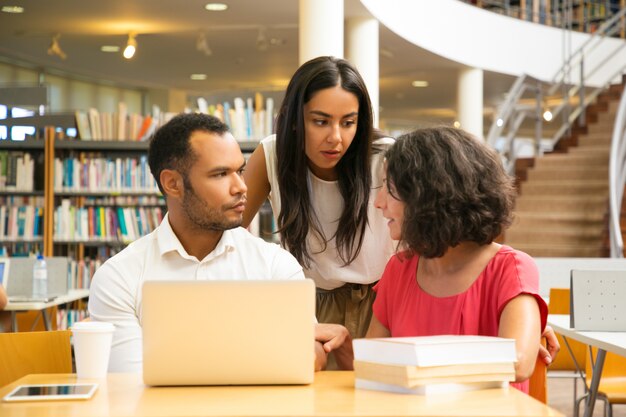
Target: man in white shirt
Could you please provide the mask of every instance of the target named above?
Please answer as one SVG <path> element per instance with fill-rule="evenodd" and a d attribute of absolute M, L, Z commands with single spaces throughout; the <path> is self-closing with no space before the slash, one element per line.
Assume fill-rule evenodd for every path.
<path fill-rule="evenodd" d="M 113 338 L 109 368 L 109 372 L 140 372 L 142 363 L 142 334 L 141 330 L 142 284 L 144 280 L 278 279 L 304 279 L 302 268 L 293 256 L 278 246 L 253 236 L 240 226 L 245 205 L 247 188 L 242 177 L 245 160 L 236 141 L 228 131 L 228 127 L 216 118 L 201 114 L 182 114 L 175 117 L 156 132 L 150 144 L 149 155 L 150 168 L 157 183 L 166 200 L 168 213 L 155 231 L 139 239 L 103 264 L 95 273 L 90 291 L 89 311 L 92 320 L 113 323 L 116 328 Z M 327 353 L 332 350 L 345 351 L 346 358 L 350 357 L 350 343 L 344 343 L 349 337 L 346 329 L 339 325 L 318 324 L 316 330 L 316 370 L 325 367 Z M 163 300 L 163 308 L 168 308 L 167 300 Z"/>

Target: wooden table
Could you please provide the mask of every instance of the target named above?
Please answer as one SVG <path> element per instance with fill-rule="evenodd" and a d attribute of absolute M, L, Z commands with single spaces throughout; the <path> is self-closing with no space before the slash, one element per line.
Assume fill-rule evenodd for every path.
<path fill-rule="evenodd" d="M 99 380 L 100 386 L 93 399 L 85 401 L 34 402 L 22 403 L 0 403 L 0 416 L 5 417 L 16 417 L 61 416 L 65 417 L 140 416 L 150 417 L 183 416 L 189 417 L 202 416 L 365 416 L 369 417 L 384 416 L 561 416 L 563 415 L 513 388 L 427 396 L 407 395 L 354 389 L 354 372 L 342 371 L 326 371 L 316 373 L 314 384 L 306 386 L 238 386 L 198 387 L 148 387 L 143 384 L 141 374 L 109 374 L 106 380 Z M 55 383 L 76 382 L 76 376 L 72 374 L 47 375 L 28 375 L 0 390 L 1 398 L 19 384 Z"/>
<path fill-rule="evenodd" d="M 592 377 L 589 389 L 589 395 L 585 404 L 585 410 L 584 417 L 592 417 L 603 367 L 607 351 L 626 357 L 626 332 L 612 332 L 580 331 L 570 328 L 570 315 L 549 315 L 548 322 L 556 332 L 564 336 L 591 346 L 597 347 L 598 351 L 592 373 Z"/>
<path fill-rule="evenodd" d="M 66 294 L 56 297 L 48 302 L 9 302 L 4 309 L 6 311 L 11 311 L 11 325 L 13 331 L 17 331 L 17 321 L 16 316 L 18 312 L 31 311 L 40 311 L 43 317 L 44 325 L 46 330 L 51 330 L 51 323 L 47 311 L 48 308 L 75 301 L 89 297 L 89 289 L 78 289 L 76 290 L 71 290 Z"/>

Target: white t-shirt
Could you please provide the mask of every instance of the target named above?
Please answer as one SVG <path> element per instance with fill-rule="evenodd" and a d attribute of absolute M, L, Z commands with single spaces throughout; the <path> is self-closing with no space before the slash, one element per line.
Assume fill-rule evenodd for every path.
<path fill-rule="evenodd" d="M 307 242 L 313 261 L 310 269 L 305 269 L 305 275 L 315 281 L 317 287 L 328 290 L 335 289 L 347 283 L 369 284 L 378 280 L 381 276 L 388 261 L 395 250 L 395 245 L 390 236 L 386 220 L 382 215 L 382 211 L 375 208 L 374 201 L 382 180 L 384 165 L 384 151 L 373 155 L 371 164 L 372 182 L 368 210 L 368 223 L 360 253 L 356 259 L 348 266 L 343 266 L 343 262 L 338 255 L 334 237 L 344 204 L 337 181 L 326 181 L 318 178 L 308 170 L 311 205 L 318 218 L 326 238 L 333 237 L 328 243 L 325 251 L 317 253 L 323 246 L 314 233 L 308 233 Z M 277 171 L 276 150 L 276 136 L 272 135 L 262 140 L 269 183 L 271 188 L 269 197 L 276 223 L 281 209 L 281 205 Z M 379 147 L 385 149 L 395 142 L 392 138 L 384 138 L 373 142 Z"/>
<path fill-rule="evenodd" d="M 93 320 L 113 323 L 116 328 L 113 338 L 108 372 L 140 372 L 142 368 L 142 332 L 141 328 L 142 306 L 142 283 L 147 280 L 205 280 L 304 279 L 302 269 L 294 257 L 279 246 L 253 236 L 242 227 L 225 231 L 216 248 L 201 261 L 187 253 L 172 229 L 167 214 L 158 228 L 151 233 L 135 241 L 118 254 L 108 260 L 96 271 L 90 288 L 89 313 Z M 163 308 L 168 308 L 167 300 L 163 300 Z"/>

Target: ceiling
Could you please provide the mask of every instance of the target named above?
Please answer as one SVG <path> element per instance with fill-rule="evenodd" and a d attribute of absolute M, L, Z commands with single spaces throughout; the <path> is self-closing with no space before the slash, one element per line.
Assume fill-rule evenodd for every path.
<path fill-rule="evenodd" d="M 0 5 L 21 5 L 26 11 L 22 14 L 0 13 L 0 57 L 7 61 L 33 66 L 50 73 L 75 76 L 133 87 L 185 90 L 190 94 L 218 99 L 260 91 L 283 91 L 290 77 L 298 66 L 298 0 L 222 0 L 230 7 L 224 12 L 210 12 L 203 9 L 208 0 L 110 0 L 104 1 L 70 0 L 47 1 L 35 0 L 0 0 Z M 409 43 L 381 25 L 380 30 L 380 93 L 381 119 L 396 124 L 412 125 L 450 122 L 455 119 L 457 70 L 462 66 Z M 497 104 L 512 83 L 512 77 L 485 72 L 484 103 L 487 108 Z M 99 49 L 104 45 L 116 45 L 123 49 L 130 31 L 137 33 L 138 51 L 132 60 L 125 60 L 120 53 L 104 53 Z M 358 0 L 345 0 L 345 17 L 369 15 Z M 68 57 L 64 59 L 46 54 L 54 34 L 59 34 L 59 44 Z M 199 34 L 204 32 L 212 53 L 209 57 L 195 48 Z M 410 82 L 417 79 L 429 81 L 428 88 L 413 88 Z M 267 49 L 260 50 L 257 42 L 262 29 L 265 33 Z M 190 79 L 191 73 L 207 73 L 207 80 L 195 81 Z"/>

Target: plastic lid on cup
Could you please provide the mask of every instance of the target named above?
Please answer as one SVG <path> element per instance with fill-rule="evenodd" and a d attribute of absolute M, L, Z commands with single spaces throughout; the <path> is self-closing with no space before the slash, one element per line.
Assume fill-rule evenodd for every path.
<path fill-rule="evenodd" d="M 71 331 L 86 332 L 111 332 L 115 330 L 115 326 L 111 323 L 106 322 L 90 321 L 83 321 L 72 324 Z"/>

